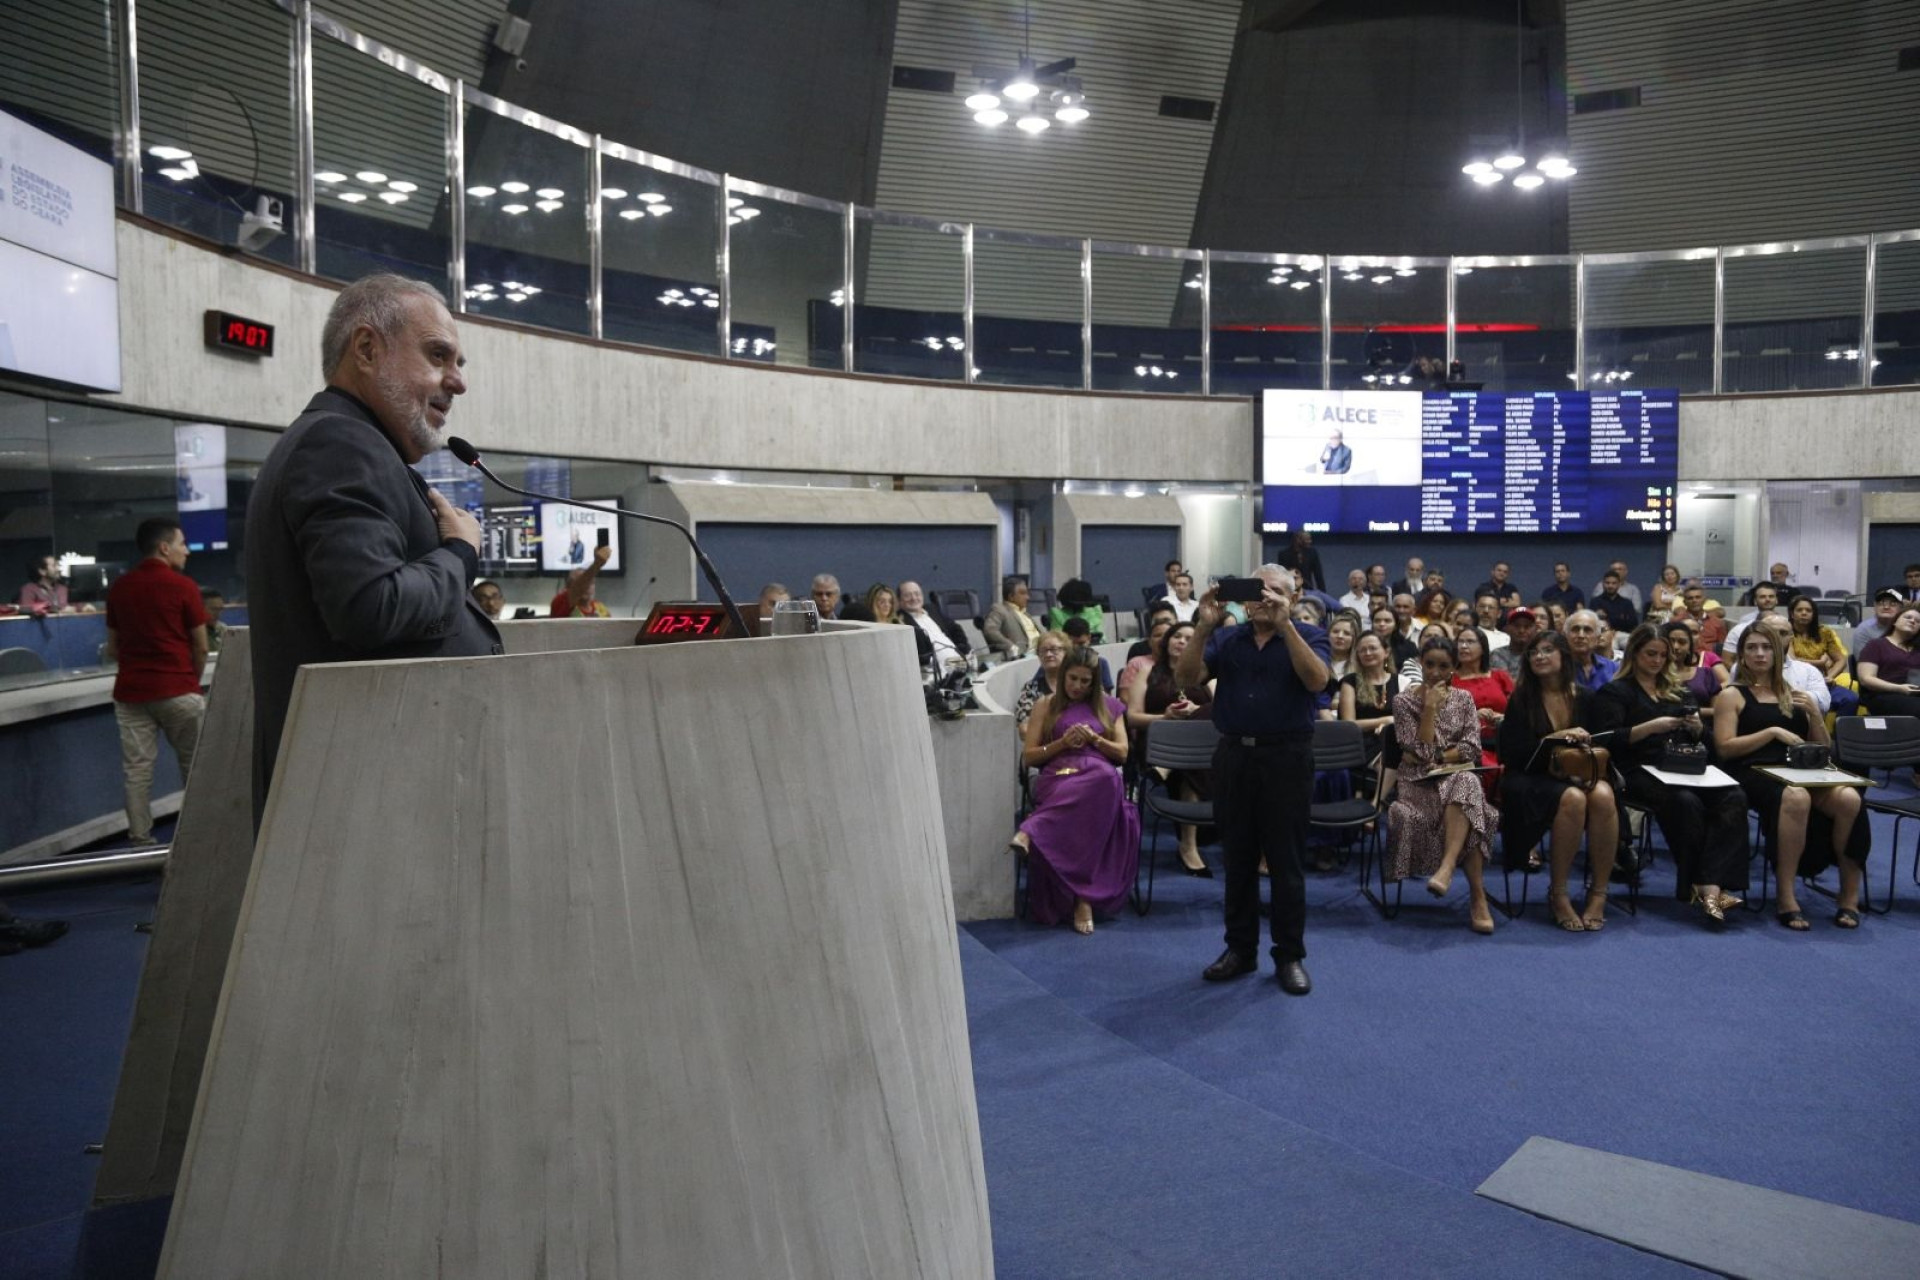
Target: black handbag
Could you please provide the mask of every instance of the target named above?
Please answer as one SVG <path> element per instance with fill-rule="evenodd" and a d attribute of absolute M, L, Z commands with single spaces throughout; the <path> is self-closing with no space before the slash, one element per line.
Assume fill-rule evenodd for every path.
<path fill-rule="evenodd" d="M 1658 768 L 1665 772 L 1684 775 L 1703 775 L 1708 765 L 1708 751 L 1703 743 L 1673 736 L 1664 744 Z"/>
<path fill-rule="evenodd" d="M 1812 743 L 1802 743 L 1788 746 L 1786 752 L 1786 765 L 1791 768 L 1810 769 L 1824 769 L 1831 765 L 1831 753 L 1828 745 Z"/>

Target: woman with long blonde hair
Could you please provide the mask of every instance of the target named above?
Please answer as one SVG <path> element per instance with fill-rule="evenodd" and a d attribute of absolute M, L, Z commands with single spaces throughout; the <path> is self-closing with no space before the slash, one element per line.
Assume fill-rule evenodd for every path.
<path fill-rule="evenodd" d="M 1836 862 L 1841 874 L 1834 925 L 1851 930 L 1859 926 L 1858 898 L 1871 838 L 1859 795 L 1852 787 L 1810 788 L 1787 784 L 1759 770 L 1762 765 L 1785 765 L 1788 747 L 1806 742 L 1829 744 L 1825 722 L 1810 694 L 1790 688 L 1784 676 L 1785 642 L 1771 627 L 1752 626 L 1742 635 L 1733 684 L 1716 697 L 1713 730 L 1721 765 L 1737 780 L 1773 843 L 1778 881 L 1776 916 L 1780 924 L 1793 931 L 1806 931 L 1810 926 L 1796 899 L 1796 876 L 1813 876 Z"/>

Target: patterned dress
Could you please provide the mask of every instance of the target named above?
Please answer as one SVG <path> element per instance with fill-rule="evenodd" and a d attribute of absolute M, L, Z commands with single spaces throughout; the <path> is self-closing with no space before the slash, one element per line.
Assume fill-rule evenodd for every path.
<path fill-rule="evenodd" d="M 1435 741 L 1425 744 L 1418 740 L 1425 687 L 1417 685 L 1400 693 L 1394 700 L 1395 731 L 1402 753 L 1396 798 L 1391 807 L 1386 871 L 1389 879 L 1431 876 L 1443 861 L 1445 807 L 1459 804 L 1470 826 L 1463 855 L 1476 850 L 1484 857 L 1489 857 L 1500 817 L 1488 800 L 1477 775 L 1464 771 L 1429 782 L 1423 780 L 1444 751 L 1460 745 L 1469 748 L 1477 760 L 1480 744 L 1477 709 L 1470 693 L 1453 688 L 1435 718 Z"/>

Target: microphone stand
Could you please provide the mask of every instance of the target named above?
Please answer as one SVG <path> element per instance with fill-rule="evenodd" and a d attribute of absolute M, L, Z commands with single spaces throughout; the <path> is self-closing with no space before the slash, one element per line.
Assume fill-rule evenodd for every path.
<path fill-rule="evenodd" d="M 487 466 L 474 446 L 460 437 L 449 437 L 448 447 L 461 461 L 478 470 L 496 485 L 512 493 L 545 502 L 555 502 L 592 511 L 612 510 L 617 514 L 636 520 L 668 526 L 679 532 L 686 539 L 707 581 L 718 597 L 738 635 L 750 639 L 754 634 L 747 626 L 744 618 L 713 565 L 686 526 L 670 518 L 617 507 L 608 508 L 597 504 L 532 491 L 508 484 Z"/>

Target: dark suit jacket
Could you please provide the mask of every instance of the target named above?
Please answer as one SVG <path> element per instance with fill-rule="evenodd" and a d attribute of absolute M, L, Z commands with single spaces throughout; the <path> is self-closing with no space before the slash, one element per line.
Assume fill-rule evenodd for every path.
<path fill-rule="evenodd" d="M 303 664 L 358 660 L 469 656 L 503 652 L 498 631 L 467 592 L 478 565 L 476 552 L 462 541 L 442 543 L 422 479 L 406 463 L 367 407 L 347 393 L 331 388 L 319 394 L 274 446 L 260 471 L 248 505 L 245 557 L 254 688 L 254 787 L 256 824 L 263 810 L 297 670 Z"/>
<path fill-rule="evenodd" d="M 962 657 L 967 656 L 971 650 L 971 645 L 959 626 L 929 604 L 925 611 Z M 923 662 L 934 653 L 933 643 L 922 628 L 902 610 L 899 616 L 901 621 L 912 628 L 915 638 L 918 657 Z"/>

